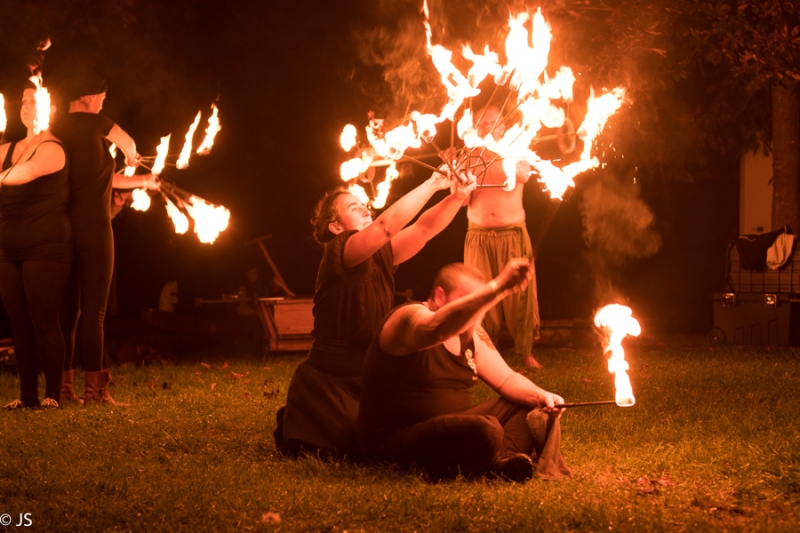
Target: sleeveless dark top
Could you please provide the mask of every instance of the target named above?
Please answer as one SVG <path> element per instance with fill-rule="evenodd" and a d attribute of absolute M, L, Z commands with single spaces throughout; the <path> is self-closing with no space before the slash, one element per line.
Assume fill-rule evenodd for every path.
<path fill-rule="evenodd" d="M 316 339 L 345 343 L 347 348 L 360 351 L 363 357 L 380 320 L 392 309 L 394 289 L 392 243 L 387 243 L 368 259 L 352 268 L 344 267 L 343 255 L 346 242 L 357 231 L 348 231 L 340 234 L 326 244 L 318 272 L 313 307 L 314 325 L 312 336 Z"/>
<path fill-rule="evenodd" d="M 458 413 L 470 409 L 472 402 L 469 389 L 477 382 L 477 373 L 470 365 L 475 348 L 472 337 L 466 334 L 461 336 L 461 351 L 458 356 L 450 353 L 443 344 L 404 356 L 397 356 L 386 353 L 380 348 L 377 331 L 375 337 L 369 348 L 362 368 L 361 391 L 361 401 L 358 418 L 358 434 L 362 449 L 367 456 L 373 454 L 395 431 L 441 415 Z M 389 317 L 405 304 L 394 309 L 381 323 L 378 332 Z"/>
<path fill-rule="evenodd" d="M 12 262 L 38 260 L 70 263 L 72 256 L 71 225 L 68 213 L 69 185 L 68 178 L 69 158 L 65 148 L 65 165 L 62 170 L 40 177 L 21 185 L 3 185 L 0 189 L 0 260 Z M 17 143 L 12 143 L 9 147 L 7 155 L 2 165 L 3 171 L 12 166 L 12 156 Z M 43 141 L 55 142 L 64 148 L 63 144 L 57 141 Z"/>
<path fill-rule="evenodd" d="M 114 161 L 109 151 L 110 142 L 105 138 L 114 126 L 114 122 L 104 115 L 84 112 L 74 112 L 62 116 L 53 126 L 53 134 L 64 142 L 70 157 L 69 173 L 70 193 L 70 204 L 69 211 L 77 237 L 85 227 L 92 228 L 100 221 L 110 225 L 110 208 L 112 177 L 115 167 Z"/>

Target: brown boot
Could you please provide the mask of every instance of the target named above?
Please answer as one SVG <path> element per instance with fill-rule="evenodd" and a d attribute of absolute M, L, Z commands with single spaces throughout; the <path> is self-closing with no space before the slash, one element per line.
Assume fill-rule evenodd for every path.
<path fill-rule="evenodd" d="M 82 403 L 81 399 L 78 396 L 74 388 L 74 381 L 76 373 L 76 370 L 71 370 L 67 371 L 63 371 L 62 375 L 61 394 L 61 404 L 70 403 Z"/>
<path fill-rule="evenodd" d="M 86 383 L 84 401 L 84 405 L 97 404 L 107 404 L 121 406 L 127 406 L 131 404 L 117 402 L 112 398 L 107 388 L 108 384 L 111 380 L 111 376 L 109 370 L 100 370 L 102 371 L 86 372 Z"/>

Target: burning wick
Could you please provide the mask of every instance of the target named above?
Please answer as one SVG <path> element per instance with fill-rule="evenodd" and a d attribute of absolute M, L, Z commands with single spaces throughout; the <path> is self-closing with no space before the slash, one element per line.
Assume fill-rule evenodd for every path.
<path fill-rule="evenodd" d="M 42 86 L 42 82 L 40 76 L 31 76 L 29 79 L 36 87 L 35 95 L 36 117 L 34 120 L 34 135 L 38 134 L 43 131 L 49 129 L 50 113 L 50 95 L 47 89 Z"/>
<path fill-rule="evenodd" d="M 139 211 L 147 211 L 151 205 L 151 201 L 150 197 L 146 191 L 142 189 L 133 189 L 132 193 L 133 201 L 131 205 L 132 208 Z"/>
<path fill-rule="evenodd" d="M 340 135 L 340 144 L 343 150 L 347 152 L 351 151 L 357 144 L 357 131 L 354 125 L 350 124 L 347 124 Z"/>
<path fill-rule="evenodd" d="M 4 98 L 2 93 L 0 93 L 0 133 L 5 132 L 7 125 L 7 120 L 5 110 L 5 105 Z"/>
<path fill-rule="evenodd" d="M 156 175 L 160 175 L 164 168 L 166 161 L 168 153 L 171 134 L 161 138 L 161 142 L 157 148 L 157 153 L 155 161 L 152 168 L 152 173 Z"/>
<path fill-rule="evenodd" d="M 201 118 L 201 113 L 199 110 L 194 121 L 191 125 L 186 135 L 184 145 L 175 166 L 179 169 L 183 169 L 187 168 L 189 164 L 189 160 L 192 150 L 192 140 Z"/>
<path fill-rule="evenodd" d="M 641 332 L 641 328 L 637 320 L 632 317 L 631 308 L 617 304 L 611 304 L 601 309 L 595 316 L 595 326 L 603 329 L 606 336 L 604 352 L 608 354 L 608 364 L 609 372 L 614 374 L 616 393 L 615 399 L 617 406 L 628 407 L 635 405 L 635 400 L 627 371 L 629 366 L 624 357 L 624 350 L 621 343 L 627 335 L 638 336 Z"/>
<path fill-rule="evenodd" d="M 215 136 L 221 129 L 221 128 L 218 116 L 218 108 L 212 103 L 212 113 L 208 120 L 208 126 L 205 131 L 206 135 L 201 144 L 196 151 L 197 154 L 204 155 L 208 154 L 213 146 Z"/>

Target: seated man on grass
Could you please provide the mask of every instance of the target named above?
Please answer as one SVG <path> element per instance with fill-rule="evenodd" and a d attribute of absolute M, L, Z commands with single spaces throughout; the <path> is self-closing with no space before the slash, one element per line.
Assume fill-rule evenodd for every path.
<path fill-rule="evenodd" d="M 418 467 L 435 478 L 463 475 L 491 474 L 521 483 L 536 474 L 549 480 L 571 476 L 560 454 L 560 410 L 553 406 L 564 402 L 560 396 L 544 390 L 508 366 L 480 325 L 484 314 L 506 296 L 526 287 L 533 269 L 526 258 L 511 260 L 497 277 L 488 282 L 478 270 L 460 263 L 447 264 L 437 275 L 426 303 L 410 303 L 396 308 L 385 317 L 370 346 L 362 369 L 361 402 L 358 420 L 358 438 L 364 457 L 376 461 Z M 473 406 L 469 390 L 480 378 L 501 396 Z"/>

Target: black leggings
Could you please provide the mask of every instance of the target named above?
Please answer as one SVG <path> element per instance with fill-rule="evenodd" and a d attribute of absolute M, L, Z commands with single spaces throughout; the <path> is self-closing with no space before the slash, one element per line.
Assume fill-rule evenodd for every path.
<path fill-rule="evenodd" d="M 45 397 L 60 401 L 61 377 L 65 356 L 65 345 L 59 323 L 59 315 L 64 291 L 70 268 L 68 264 L 49 261 L 25 261 L 21 262 L 0 262 L 0 295 L 12 325 L 14 336 L 14 345 L 20 379 L 21 400 L 25 406 L 38 406 L 38 375 L 40 371 L 45 374 L 46 388 Z"/>
<path fill-rule="evenodd" d="M 92 227 L 89 235 L 79 224 L 74 224 L 75 249 L 72 270 L 65 294 L 61 320 L 67 349 L 64 370 L 72 370 L 74 352 L 76 348 L 80 353 L 83 368 L 90 372 L 103 370 L 104 338 L 104 324 L 113 268 L 113 236 L 110 223 L 102 224 L 98 222 L 97 226 Z"/>

